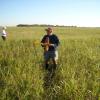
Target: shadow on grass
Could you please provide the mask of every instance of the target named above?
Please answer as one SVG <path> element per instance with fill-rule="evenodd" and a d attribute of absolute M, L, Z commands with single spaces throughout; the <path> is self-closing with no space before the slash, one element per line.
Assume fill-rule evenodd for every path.
<path fill-rule="evenodd" d="M 46 71 L 46 73 L 44 79 L 44 89 L 48 88 L 53 86 L 53 80 L 54 78 L 56 73 L 56 69 L 54 69 L 54 65 L 52 63 Z"/>

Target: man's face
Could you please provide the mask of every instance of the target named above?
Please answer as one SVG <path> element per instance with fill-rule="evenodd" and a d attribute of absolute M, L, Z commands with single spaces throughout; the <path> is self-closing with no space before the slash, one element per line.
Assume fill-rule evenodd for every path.
<path fill-rule="evenodd" d="M 47 31 L 47 35 L 51 35 L 52 31 L 53 30 L 47 30 L 46 33 Z"/>

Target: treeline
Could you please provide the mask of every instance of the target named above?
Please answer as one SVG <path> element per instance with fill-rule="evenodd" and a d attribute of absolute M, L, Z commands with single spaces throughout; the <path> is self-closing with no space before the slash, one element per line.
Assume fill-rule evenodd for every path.
<path fill-rule="evenodd" d="M 34 24 L 30 25 L 26 24 L 18 24 L 17 27 L 49 27 L 47 26 L 52 27 L 78 27 L 76 26 L 71 26 L 59 25 L 53 25 L 41 24 Z"/>

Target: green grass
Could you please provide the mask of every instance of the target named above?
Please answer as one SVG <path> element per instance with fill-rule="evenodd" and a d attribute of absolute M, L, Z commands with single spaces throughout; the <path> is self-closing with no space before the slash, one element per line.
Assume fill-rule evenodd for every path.
<path fill-rule="evenodd" d="M 61 42 L 58 51 L 59 49 L 59 62 L 58 60 L 59 65 L 56 71 L 55 77 L 51 80 L 49 78 L 48 73 L 44 70 L 43 66 L 43 51 L 40 45 L 38 44 L 34 46 L 33 45 L 33 41 L 35 40 L 40 41 L 45 31 L 44 32 L 44 27 L 35 27 L 23 28 L 9 27 L 7 30 L 8 34 L 8 38 L 6 42 L 2 41 L 2 39 L 0 39 L 0 100 L 100 100 L 100 29 L 98 28 L 65 28 L 57 27 L 59 28 L 54 28 L 54 33 L 56 33 L 59 37 Z M 48 86 L 45 86 L 44 83 L 48 84 Z M 47 76 L 48 79 L 46 79 Z"/>

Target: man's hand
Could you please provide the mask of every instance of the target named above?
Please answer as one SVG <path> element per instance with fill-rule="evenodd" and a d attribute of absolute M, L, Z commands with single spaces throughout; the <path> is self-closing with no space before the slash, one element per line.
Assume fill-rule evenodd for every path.
<path fill-rule="evenodd" d="M 41 43 L 42 46 L 49 46 L 49 43 Z"/>
<path fill-rule="evenodd" d="M 42 46 L 54 46 L 54 44 L 46 43 L 41 43 Z"/>
<path fill-rule="evenodd" d="M 54 44 L 49 44 L 49 46 L 54 46 Z"/>

